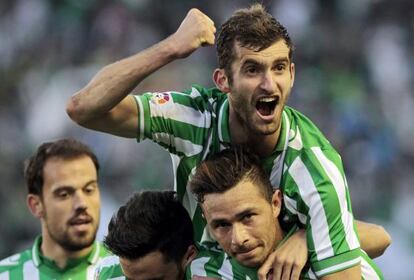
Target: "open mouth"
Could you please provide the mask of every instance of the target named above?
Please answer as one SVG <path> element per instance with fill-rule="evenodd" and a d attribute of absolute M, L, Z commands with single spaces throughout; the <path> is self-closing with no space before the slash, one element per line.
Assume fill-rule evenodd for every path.
<path fill-rule="evenodd" d="M 257 112 L 263 117 L 273 116 L 274 112 L 279 100 L 279 97 L 275 96 L 271 96 L 273 97 L 262 97 L 257 100 L 256 105 Z"/>

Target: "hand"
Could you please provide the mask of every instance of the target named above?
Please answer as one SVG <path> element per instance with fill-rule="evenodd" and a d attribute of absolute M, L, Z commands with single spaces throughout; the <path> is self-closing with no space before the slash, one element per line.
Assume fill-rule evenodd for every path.
<path fill-rule="evenodd" d="M 286 240 L 286 242 L 279 247 L 272 253 L 271 253 L 262 266 L 258 269 L 258 276 L 259 280 L 273 279 L 274 280 L 298 280 L 301 272 L 307 261 L 308 256 L 305 231 L 301 229 Z"/>
<path fill-rule="evenodd" d="M 201 47 L 201 46 L 214 45 L 216 28 L 215 29 L 214 23 L 209 17 L 197 9 L 194 8 L 189 11 L 176 32 L 170 37 L 173 41 L 174 47 L 176 54 L 176 58 L 183 58 L 188 56 L 197 49 Z"/>

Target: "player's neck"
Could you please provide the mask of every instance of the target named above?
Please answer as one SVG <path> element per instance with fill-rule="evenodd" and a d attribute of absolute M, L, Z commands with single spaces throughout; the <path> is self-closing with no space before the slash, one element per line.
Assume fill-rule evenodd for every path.
<path fill-rule="evenodd" d="M 286 232 L 281 228 L 279 223 L 276 223 L 276 230 L 274 248 L 275 249 L 279 246 L 280 242 L 285 238 L 286 234 Z"/>
<path fill-rule="evenodd" d="M 235 145 L 244 145 L 248 146 L 251 150 L 261 158 L 264 158 L 272 154 L 278 142 L 281 126 L 272 134 L 266 135 L 253 132 L 243 123 L 230 108 L 229 124 L 229 128 L 231 137 L 231 143 Z"/>
<path fill-rule="evenodd" d="M 66 267 L 69 259 L 76 259 L 84 257 L 90 253 L 92 249 L 93 245 L 76 251 L 70 251 L 65 249 L 60 245 L 53 240 L 50 235 L 46 232 L 47 233 L 42 233 L 42 242 L 40 248 L 42 255 L 47 258 L 54 261 L 57 266 L 62 269 Z"/>

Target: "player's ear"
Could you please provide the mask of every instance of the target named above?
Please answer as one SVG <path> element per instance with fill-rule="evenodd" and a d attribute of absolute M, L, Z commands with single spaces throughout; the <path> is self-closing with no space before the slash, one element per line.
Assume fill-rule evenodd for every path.
<path fill-rule="evenodd" d="M 213 80 L 217 88 L 221 91 L 225 93 L 229 93 L 230 92 L 229 81 L 228 83 L 228 78 L 224 70 L 225 69 L 218 68 L 214 70 L 213 75 Z"/>
<path fill-rule="evenodd" d="M 282 195 L 280 190 L 278 189 L 274 191 L 272 198 L 272 208 L 274 217 L 277 218 L 279 215 L 281 210 L 282 202 Z"/>
<path fill-rule="evenodd" d="M 295 79 L 295 64 L 292 62 L 291 61 L 290 67 L 291 83 L 291 87 L 293 87 Z"/>
<path fill-rule="evenodd" d="M 44 214 L 43 204 L 40 196 L 35 194 L 28 194 L 27 197 L 26 202 L 29 209 L 33 216 L 40 219 L 41 218 L 45 215 Z"/>
<path fill-rule="evenodd" d="M 182 268 L 185 269 L 197 255 L 197 250 L 195 246 L 194 245 L 190 245 L 187 250 L 184 256 L 182 263 Z"/>

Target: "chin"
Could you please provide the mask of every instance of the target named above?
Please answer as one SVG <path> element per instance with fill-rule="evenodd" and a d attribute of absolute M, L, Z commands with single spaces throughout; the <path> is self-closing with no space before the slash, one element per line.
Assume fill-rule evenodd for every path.
<path fill-rule="evenodd" d="M 252 268 L 256 268 L 260 266 L 262 263 L 262 262 L 256 259 L 252 259 L 248 260 L 238 260 L 238 262 L 244 266 Z"/>

